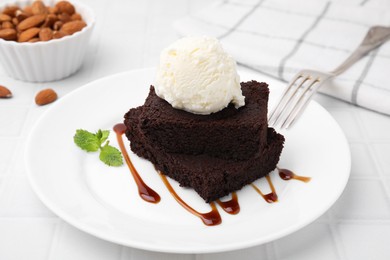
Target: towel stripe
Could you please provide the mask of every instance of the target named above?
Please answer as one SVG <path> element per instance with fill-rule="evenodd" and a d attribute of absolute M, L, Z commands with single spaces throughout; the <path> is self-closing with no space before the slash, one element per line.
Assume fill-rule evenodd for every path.
<path fill-rule="evenodd" d="M 357 103 L 357 96 L 360 88 L 370 69 L 379 51 L 379 48 L 372 51 L 372 53 L 370 55 L 365 67 L 364 68 L 359 78 L 355 83 L 351 94 L 351 103 L 355 105 L 359 105 Z"/>
<path fill-rule="evenodd" d="M 316 18 L 314 22 L 302 35 L 298 40 L 294 47 L 281 61 L 279 65 L 279 70 L 278 74 L 281 79 L 285 80 L 283 76 L 284 72 L 284 68 L 288 59 L 290 59 L 298 50 L 310 32 L 314 30 L 325 15 L 327 12 L 331 3 L 329 1 L 325 6 L 320 15 Z"/>
<path fill-rule="evenodd" d="M 224 38 L 229 35 L 236 30 L 238 26 L 239 26 L 248 18 L 258 9 L 265 0 L 262 0 L 258 1 L 256 5 L 255 5 L 245 14 L 241 17 L 237 23 L 226 32 L 221 35 L 218 37 L 216 37 L 220 40 Z"/>

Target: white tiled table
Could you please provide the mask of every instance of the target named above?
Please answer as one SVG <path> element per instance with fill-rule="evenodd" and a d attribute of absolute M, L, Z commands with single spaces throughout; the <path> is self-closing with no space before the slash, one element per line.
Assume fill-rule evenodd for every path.
<path fill-rule="evenodd" d="M 291 235 L 267 244 L 248 249 L 224 253 L 199 255 L 179 255 L 150 252 L 121 246 L 104 241 L 80 231 L 61 220 L 44 206 L 38 199 L 29 186 L 23 160 L 25 140 L 31 128 L 40 116 L 49 106 L 37 107 L 34 102 L 35 93 L 41 89 L 50 87 L 56 90 L 60 98 L 88 82 L 111 74 L 137 68 L 156 66 L 160 50 L 176 39 L 177 35 L 171 27 L 172 21 L 201 9 L 211 1 L 204 0 L 172 0 L 166 1 L 150 0 L 108 1 L 82 0 L 88 5 L 93 8 L 97 16 L 97 23 L 84 65 L 78 73 L 64 80 L 45 84 L 35 84 L 12 80 L 0 69 L 0 85 L 8 86 L 14 94 L 14 98 L 7 100 L 0 100 L 0 260 L 12 260 L 27 259 L 32 260 L 91 259 L 95 260 L 112 259 L 118 260 L 131 259 L 277 259 L 385 259 L 390 259 L 390 118 L 320 95 L 315 99 L 321 104 L 334 116 L 344 131 L 350 143 L 352 154 L 352 168 L 351 177 L 344 193 L 332 208 L 312 224 Z"/>

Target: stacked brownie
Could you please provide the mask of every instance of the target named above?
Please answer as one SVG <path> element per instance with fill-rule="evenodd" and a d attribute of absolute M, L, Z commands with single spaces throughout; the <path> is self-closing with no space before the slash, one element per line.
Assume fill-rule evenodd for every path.
<path fill-rule="evenodd" d="M 198 115 L 174 108 L 167 102 L 156 95 L 152 85 L 149 94 L 143 106 L 131 109 L 125 115 L 126 135 L 130 141 L 131 148 L 134 153 L 151 161 L 159 171 L 179 182 L 181 186 L 193 188 L 206 202 L 212 201 L 224 196 L 266 175 L 275 168 L 283 147 L 284 137 L 267 126 L 267 107 L 269 91 L 267 83 L 249 82 L 241 83 L 242 91 L 245 98 L 245 106 L 236 109 L 232 104 L 219 112 L 208 115 Z"/>

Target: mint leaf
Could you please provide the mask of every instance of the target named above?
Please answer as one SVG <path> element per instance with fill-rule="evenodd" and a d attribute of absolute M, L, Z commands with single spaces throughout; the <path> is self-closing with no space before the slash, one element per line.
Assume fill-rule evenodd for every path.
<path fill-rule="evenodd" d="M 80 148 L 89 152 L 94 152 L 100 149 L 100 153 L 99 157 L 101 161 L 110 166 L 119 166 L 123 165 L 123 158 L 121 152 L 116 148 L 110 145 L 108 140 L 107 142 L 108 136 L 109 138 L 110 131 L 106 130 L 99 130 L 94 134 L 88 131 L 81 129 L 77 129 L 74 137 L 74 141 L 76 145 L 80 147 Z M 104 146 L 101 145 L 105 142 Z"/>
<path fill-rule="evenodd" d="M 101 146 L 106 140 L 107 140 L 110 133 L 110 131 L 106 130 L 102 130 L 98 129 L 100 130 L 96 133 L 96 136 L 99 140 Z"/>
<path fill-rule="evenodd" d="M 74 143 L 82 149 L 88 152 L 93 152 L 98 151 L 100 147 L 100 143 L 99 140 L 96 135 L 87 131 L 82 129 L 78 129 L 77 131 L 76 129 L 76 134 L 74 136 Z"/>
<path fill-rule="evenodd" d="M 108 144 L 110 142 L 107 142 L 105 146 L 101 147 L 101 151 L 99 157 L 99 159 L 109 166 L 120 166 L 123 164 L 123 160 L 121 152 L 116 148 Z"/>

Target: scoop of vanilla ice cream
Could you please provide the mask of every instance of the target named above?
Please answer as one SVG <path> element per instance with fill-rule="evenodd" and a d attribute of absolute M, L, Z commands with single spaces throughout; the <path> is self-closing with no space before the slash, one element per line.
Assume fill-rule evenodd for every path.
<path fill-rule="evenodd" d="M 245 105 L 244 97 L 242 94 L 240 83 L 240 78 L 236 70 L 236 63 L 231 56 L 226 53 L 217 39 L 209 37 L 186 37 L 175 42 L 162 51 L 156 77 L 155 84 L 156 94 L 167 101 L 175 108 L 184 110 L 192 113 L 205 115 L 220 111 L 226 107 L 232 102 L 236 108 Z"/>

